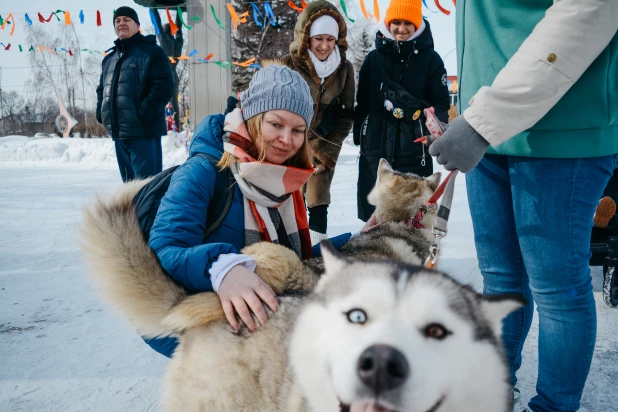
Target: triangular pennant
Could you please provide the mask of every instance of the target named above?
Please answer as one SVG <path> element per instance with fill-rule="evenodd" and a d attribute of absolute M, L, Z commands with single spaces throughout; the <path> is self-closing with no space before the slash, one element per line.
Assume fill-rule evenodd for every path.
<path fill-rule="evenodd" d="M 172 36 L 174 36 L 179 29 L 178 28 L 174 22 L 172 20 L 168 7 L 166 7 L 166 12 L 168 20 L 168 24 L 169 23 Z"/>

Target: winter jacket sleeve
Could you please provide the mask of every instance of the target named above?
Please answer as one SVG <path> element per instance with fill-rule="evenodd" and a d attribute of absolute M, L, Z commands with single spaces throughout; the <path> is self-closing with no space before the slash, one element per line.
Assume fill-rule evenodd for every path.
<path fill-rule="evenodd" d="M 360 137 L 361 127 L 368 114 L 369 98 L 369 90 L 371 71 L 370 69 L 372 56 L 375 52 L 371 52 L 365 59 L 360 69 L 357 94 L 357 99 L 356 97 L 357 104 L 355 108 L 353 137 L 355 145 L 360 145 Z"/>
<path fill-rule="evenodd" d="M 336 163 L 340 152 L 342 143 L 351 131 L 354 121 L 354 99 L 355 89 L 354 70 L 352 65 L 347 59 L 345 63 L 346 79 L 343 90 L 339 97 L 339 107 L 336 108 L 335 112 L 338 118 L 335 129 L 325 137 L 327 141 L 320 139 L 314 140 L 313 148 L 317 158 L 326 166 L 332 169 Z"/>
<path fill-rule="evenodd" d="M 149 245 L 154 250 L 166 272 L 177 282 L 192 292 L 212 290 L 209 273 L 210 268 L 220 254 L 239 253 L 233 245 L 226 243 L 203 243 L 206 226 L 208 205 L 214 193 L 216 174 L 215 168 L 205 159 L 196 156 L 187 161 L 174 172 L 168 190 L 162 200 L 152 228 Z"/>
<path fill-rule="evenodd" d="M 103 95 L 105 84 L 104 85 L 106 67 L 107 55 L 102 62 L 102 69 L 100 77 L 99 85 L 97 87 L 96 92 L 97 96 L 96 117 L 97 122 L 102 123 L 102 118 L 101 111 L 102 105 Z"/>
<path fill-rule="evenodd" d="M 470 101 L 470 106 L 463 114 L 467 122 L 493 146 L 497 146 L 523 131 L 535 125 L 564 95 L 608 45 L 618 30 L 618 0 L 558 0 L 550 7 L 543 18 L 513 56 L 499 73 L 490 87 L 482 87 Z"/>
<path fill-rule="evenodd" d="M 428 79 L 426 100 L 434 107 L 436 117 L 442 122 L 447 123 L 448 121 L 448 112 L 450 108 L 450 100 L 447 82 L 447 73 L 443 62 L 440 56 L 436 52 L 430 66 L 430 75 Z"/>
<path fill-rule="evenodd" d="M 97 99 L 96 114 L 96 118 L 97 122 L 102 124 L 101 110 L 103 95 L 103 91 L 104 87 L 103 83 L 104 79 L 104 73 L 102 72 L 100 76 L 100 80 L 99 84 L 96 89 Z"/>
<path fill-rule="evenodd" d="M 147 85 L 148 93 L 140 103 L 139 116 L 141 120 L 151 120 L 170 99 L 172 95 L 174 86 L 174 82 L 172 73 L 167 56 L 161 47 L 158 46 L 153 49 L 153 56 L 148 76 Z"/>

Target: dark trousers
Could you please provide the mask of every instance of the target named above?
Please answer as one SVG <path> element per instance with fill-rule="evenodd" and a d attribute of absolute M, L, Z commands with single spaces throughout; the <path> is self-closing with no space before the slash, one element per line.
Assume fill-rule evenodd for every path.
<path fill-rule="evenodd" d="M 119 140 L 115 140 L 116 157 L 123 182 L 138 179 L 142 179 L 153 176 L 162 171 L 162 156 L 161 137 L 151 139 Z"/>
<path fill-rule="evenodd" d="M 309 229 L 313 231 L 321 233 L 326 234 L 327 230 L 327 223 L 328 205 L 321 205 L 308 208 L 309 216 Z"/>

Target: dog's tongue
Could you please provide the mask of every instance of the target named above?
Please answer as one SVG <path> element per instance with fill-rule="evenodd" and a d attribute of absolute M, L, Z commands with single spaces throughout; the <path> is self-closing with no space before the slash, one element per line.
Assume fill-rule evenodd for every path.
<path fill-rule="evenodd" d="M 374 403 L 364 403 L 357 402 L 350 404 L 350 412 L 394 412 L 381 406 L 377 405 Z"/>

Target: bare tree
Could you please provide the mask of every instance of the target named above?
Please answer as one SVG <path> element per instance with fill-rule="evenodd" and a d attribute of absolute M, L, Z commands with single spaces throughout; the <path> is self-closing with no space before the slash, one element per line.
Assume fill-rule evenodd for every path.
<path fill-rule="evenodd" d="M 33 98 L 50 98 L 56 101 L 56 90 L 59 93 L 69 113 L 80 122 L 83 135 L 91 135 L 93 131 L 85 128 L 86 115 L 94 120 L 93 112 L 96 102 L 96 95 L 94 91 L 99 79 L 102 55 L 96 54 L 88 54 L 82 51 L 76 34 L 72 26 L 59 25 L 53 30 L 34 25 L 28 26 L 28 42 L 34 45 L 34 51 L 29 54 L 31 83 L 37 86 L 29 91 Z M 47 45 L 62 45 L 61 49 L 50 49 Z M 90 122 L 95 129 L 94 122 Z"/>
<path fill-rule="evenodd" d="M 5 134 L 17 134 L 22 132 L 23 127 L 22 112 L 24 104 L 23 98 L 15 91 L 8 92 L 3 92 L 0 96 L 1 102 L 0 106 L 2 109 L 0 112 L 0 122 L 2 122 L 2 128 Z"/>

